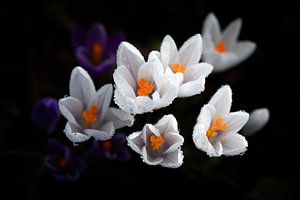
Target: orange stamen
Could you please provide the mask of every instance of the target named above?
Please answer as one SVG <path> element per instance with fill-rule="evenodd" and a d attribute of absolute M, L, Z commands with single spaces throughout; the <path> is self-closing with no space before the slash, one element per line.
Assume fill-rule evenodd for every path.
<path fill-rule="evenodd" d="M 218 42 L 215 48 L 215 52 L 216 51 L 219 53 L 225 53 L 227 50 L 227 46 L 225 42 L 223 41 L 219 41 L 221 42 Z"/>
<path fill-rule="evenodd" d="M 91 55 L 92 59 L 92 63 L 95 65 L 97 65 L 101 62 L 103 55 L 103 51 L 104 51 L 103 47 L 100 43 L 96 42 L 94 44 L 93 42 Z"/>
<path fill-rule="evenodd" d="M 153 86 L 153 85 L 146 80 L 142 78 L 138 83 L 138 87 L 139 87 L 137 91 L 138 96 L 147 96 L 152 93 L 154 87 Z"/>
<path fill-rule="evenodd" d="M 222 122 L 225 120 L 221 117 L 217 117 L 219 118 L 216 118 L 214 122 L 213 121 L 212 125 L 207 132 L 206 135 L 209 138 L 207 139 L 211 139 L 217 136 L 218 134 L 217 130 L 218 131 L 224 131 L 228 129 L 228 125 L 226 123 L 222 124 Z"/>
<path fill-rule="evenodd" d="M 58 163 L 59 167 L 64 168 L 66 168 L 68 164 L 68 161 L 64 158 L 62 158 L 58 160 Z"/>
<path fill-rule="evenodd" d="M 174 73 L 185 73 L 186 69 L 186 66 L 178 64 L 179 63 L 176 63 L 172 65 L 172 69 Z"/>
<path fill-rule="evenodd" d="M 107 140 L 103 142 L 102 145 L 103 149 L 107 150 L 111 149 L 112 145 L 112 144 L 111 140 Z"/>
<path fill-rule="evenodd" d="M 97 108 L 96 106 L 92 106 L 89 110 L 84 111 L 82 114 L 82 116 L 88 128 L 89 126 L 89 128 L 96 122 L 97 118 Z"/>
<path fill-rule="evenodd" d="M 153 151 L 156 151 L 160 149 L 164 142 L 164 140 L 162 136 L 158 136 L 152 135 L 150 137 L 151 147 Z"/>

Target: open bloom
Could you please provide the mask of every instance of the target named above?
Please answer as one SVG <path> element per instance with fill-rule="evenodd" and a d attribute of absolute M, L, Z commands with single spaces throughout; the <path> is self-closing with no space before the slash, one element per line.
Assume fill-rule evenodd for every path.
<path fill-rule="evenodd" d="M 61 117 L 58 105 L 58 100 L 54 98 L 48 97 L 46 98 L 41 99 L 35 103 L 32 109 L 31 116 L 31 120 L 34 125 L 44 130 L 48 133 L 52 133 L 55 129 Z"/>
<path fill-rule="evenodd" d="M 51 154 L 44 158 L 44 165 L 49 169 L 51 173 L 56 179 L 66 181 L 73 181 L 78 179 L 78 178 L 81 174 L 86 168 L 86 164 L 84 160 L 80 157 L 75 155 L 74 154 L 70 148 L 64 145 L 58 141 L 53 139 L 49 139 L 48 141 L 48 145 L 49 149 L 51 152 Z"/>
<path fill-rule="evenodd" d="M 75 51 L 77 59 L 79 64 L 87 70 L 90 74 L 95 75 L 99 75 L 107 70 L 111 67 L 115 65 L 116 56 L 115 56 L 117 48 L 121 41 L 125 40 L 125 36 L 121 33 L 117 33 L 109 37 L 104 26 L 99 23 L 92 26 L 87 35 L 84 30 L 80 28 L 75 29 L 72 33 L 72 44 Z"/>
<path fill-rule="evenodd" d="M 260 108 L 252 111 L 250 114 L 249 120 L 245 126 L 242 130 L 242 133 L 246 136 L 251 136 L 258 132 L 266 125 L 269 120 L 270 116 L 270 113 L 268 108 Z"/>
<path fill-rule="evenodd" d="M 183 145 L 184 139 L 179 133 L 176 118 L 172 115 L 166 115 L 158 121 L 155 125 L 149 124 L 144 125 L 143 131 L 135 132 L 128 136 L 128 145 L 136 152 L 140 154 L 144 162 L 150 165 L 160 165 L 164 167 L 177 168 L 181 166 L 183 162 L 183 154 L 180 147 Z"/>
<path fill-rule="evenodd" d="M 150 53 L 147 63 L 139 51 L 132 45 L 126 42 L 122 42 L 119 47 L 117 53 L 117 68 L 113 75 L 116 88 L 114 96 L 116 104 L 123 110 L 135 114 L 140 114 L 167 106 L 176 98 L 178 90 L 177 84 L 164 74 L 163 67 L 155 52 Z"/>
<path fill-rule="evenodd" d="M 129 160 L 131 159 L 131 155 L 128 149 L 127 150 L 126 140 L 126 136 L 122 133 L 116 133 L 112 138 L 112 139 L 100 142 L 95 140 L 92 144 L 91 149 L 92 154 L 96 156 L 96 157 L 105 158 L 111 160 L 124 161 Z"/>
<path fill-rule="evenodd" d="M 235 66 L 250 56 L 254 51 L 256 47 L 256 43 L 249 41 L 237 41 L 241 28 L 242 23 L 241 19 L 237 19 L 228 25 L 222 33 L 221 32 L 219 23 L 216 17 L 212 12 L 206 18 L 204 22 L 203 29 L 203 41 L 204 39 L 203 57 L 204 61 L 212 64 L 214 67 L 213 72 L 221 72 Z"/>
<path fill-rule="evenodd" d="M 234 112 L 230 112 L 231 105 L 232 101 L 232 92 L 230 86 L 224 86 L 218 90 L 211 99 L 208 104 L 202 107 L 201 111 L 197 119 L 197 122 L 194 128 L 193 135 L 193 140 L 197 148 L 207 153 L 209 156 L 234 155 L 240 154 L 246 151 L 248 144 L 245 138 L 241 135 L 237 133 L 246 123 L 249 117 L 249 114 L 243 111 Z"/>
<path fill-rule="evenodd" d="M 64 131 L 69 140 L 75 143 L 86 141 L 92 136 L 97 140 L 106 140 L 111 138 L 115 132 L 116 129 L 126 126 L 131 126 L 134 120 L 132 116 L 125 112 L 115 108 L 109 107 L 111 100 L 113 89 L 111 84 L 103 85 L 97 92 L 93 82 L 87 72 L 79 66 L 73 69 L 70 80 L 70 96 L 63 98 L 59 100 L 59 107 L 62 114 L 68 121 Z"/>
<path fill-rule="evenodd" d="M 163 39 L 160 50 L 160 58 L 166 71 L 166 74 L 169 74 L 170 76 L 174 76 L 178 83 L 179 87 L 178 93 L 178 97 L 187 97 L 199 94 L 204 90 L 205 86 L 205 79 L 211 72 L 213 67 L 209 64 L 205 63 L 198 63 L 201 57 L 202 51 L 202 39 L 200 34 L 196 34 L 187 40 L 178 51 L 176 44 L 171 36 L 168 35 Z"/>

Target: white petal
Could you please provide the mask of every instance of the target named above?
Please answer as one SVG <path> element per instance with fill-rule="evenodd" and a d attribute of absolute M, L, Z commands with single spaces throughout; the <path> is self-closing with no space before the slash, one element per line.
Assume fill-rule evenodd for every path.
<path fill-rule="evenodd" d="M 127 42 L 122 42 L 119 46 L 118 50 L 117 51 L 117 66 L 119 66 L 123 65 L 129 69 L 135 80 L 137 79 L 137 75 L 139 67 L 145 62 L 145 61 L 142 55 L 139 50 L 129 43 Z"/>
<path fill-rule="evenodd" d="M 107 113 L 107 114 L 104 119 L 104 121 L 109 121 L 113 122 L 115 129 L 117 129 L 121 128 L 125 126 L 132 126 L 134 121 L 134 117 L 127 112 L 121 110 L 116 108 L 111 107 Z"/>
<path fill-rule="evenodd" d="M 216 52 L 213 48 L 213 50 L 207 51 L 204 52 L 203 60 L 213 65 L 213 72 L 222 72 L 227 70 L 235 66 L 238 62 L 239 58 L 237 54 L 233 52 L 220 53 Z"/>
<path fill-rule="evenodd" d="M 197 80 L 202 80 L 206 78 L 212 71 L 213 70 L 213 66 L 211 64 L 205 63 L 200 63 L 187 67 L 186 71 L 184 75 L 184 82 L 192 81 Z"/>
<path fill-rule="evenodd" d="M 204 21 L 204 22 L 202 30 L 203 36 L 205 41 L 206 37 L 207 38 L 211 40 L 215 43 L 216 43 L 221 40 L 221 35 L 220 26 L 218 20 L 214 14 L 210 12 Z"/>
<path fill-rule="evenodd" d="M 158 128 L 161 135 L 167 134 L 170 133 L 177 133 L 178 135 L 178 124 L 176 118 L 171 114 L 170 114 L 162 117 L 154 126 Z"/>
<path fill-rule="evenodd" d="M 162 163 L 161 162 L 161 166 L 171 168 L 176 168 L 180 167 L 183 163 L 183 157 L 184 157 L 182 152 L 179 148 L 178 150 L 172 152 L 166 155 Z"/>
<path fill-rule="evenodd" d="M 216 137 L 221 139 L 225 138 L 230 137 L 230 135 L 237 133 L 247 122 L 249 118 L 249 114 L 243 111 L 239 111 L 237 112 L 233 112 L 224 117 L 224 119 L 223 123 L 228 125 L 228 129 L 221 134 Z"/>
<path fill-rule="evenodd" d="M 128 97 L 134 98 L 136 97 L 135 92 L 137 90 L 137 86 L 136 82 L 132 77 L 128 70 L 125 66 L 120 66 L 114 71 L 113 75 L 114 81 L 116 85 L 117 89 L 119 89 L 121 94 Z"/>
<path fill-rule="evenodd" d="M 199 125 L 203 127 L 200 129 L 202 130 L 201 134 L 202 133 L 206 135 L 207 130 L 210 128 L 210 125 L 213 117 L 216 111 L 214 107 L 211 105 L 207 104 L 203 106 L 200 112 L 200 113 L 197 118 L 197 124 L 195 125 Z"/>
<path fill-rule="evenodd" d="M 213 157 L 217 157 L 221 156 L 224 152 L 222 144 L 220 141 L 217 141 L 217 142 L 213 144 L 213 146 L 215 150 L 215 154 L 209 155 L 209 156 Z"/>
<path fill-rule="evenodd" d="M 179 149 L 182 146 L 184 142 L 184 138 L 177 132 L 178 133 L 168 133 L 164 135 L 164 137 L 165 143 L 169 144 L 169 146 L 164 153 L 168 154 Z"/>
<path fill-rule="evenodd" d="M 115 132 L 115 129 L 112 122 L 108 122 L 108 123 L 102 125 L 99 130 L 93 129 L 85 129 L 84 132 L 88 135 L 93 137 L 97 140 L 104 141 L 110 139 L 111 139 Z"/>
<path fill-rule="evenodd" d="M 117 66 L 119 67 L 115 70 L 114 74 L 115 73 L 119 76 L 120 76 L 131 86 L 134 91 L 136 91 L 137 87 L 137 83 L 133 76 L 129 70 L 130 69 L 126 68 L 123 64 L 122 66 Z"/>
<path fill-rule="evenodd" d="M 150 52 L 148 56 L 148 60 L 146 61 L 159 60 L 160 60 L 161 56 L 159 51 L 154 50 Z"/>
<path fill-rule="evenodd" d="M 64 132 L 67 138 L 75 144 L 78 143 L 86 141 L 91 137 L 87 135 L 86 135 L 82 133 L 79 133 L 83 131 L 82 130 L 74 125 L 70 124 L 72 123 L 67 123 L 65 127 Z"/>
<path fill-rule="evenodd" d="M 244 137 L 238 134 L 234 134 L 222 141 L 223 151 L 224 149 L 224 155 L 230 156 L 237 155 L 244 153 L 247 149 L 248 145 L 248 143 Z"/>
<path fill-rule="evenodd" d="M 179 60 L 181 65 L 188 66 L 198 63 L 201 57 L 202 51 L 202 38 L 200 34 L 197 34 L 193 36 L 186 41 L 179 50 L 178 57 L 179 55 Z"/>
<path fill-rule="evenodd" d="M 251 56 L 254 51 L 256 48 L 256 44 L 254 42 L 248 41 L 239 41 L 239 42 L 235 44 L 232 48 L 232 52 L 236 54 L 238 58 L 234 65 L 236 65 L 240 63 L 246 59 L 250 56 Z"/>
<path fill-rule="evenodd" d="M 104 118 L 111 102 L 112 95 L 113 89 L 111 84 L 107 84 L 103 86 L 95 93 L 89 105 L 89 108 L 93 106 L 96 106 L 98 109 L 99 118 L 98 119 L 100 122 Z"/>
<path fill-rule="evenodd" d="M 215 106 L 216 112 L 215 116 L 217 117 L 221 117 L 226 115 L 230 112 L 232 101 L 232 91 L 229 85 L 224 85 L 226 86 L 222 86 L 213 96 L 210 100 L 208 104 Z"/>
<path fill-rule="evenodd" d="M 154 84 L 154 74 L 157 73 L 157 62 L 150 61 L 148 62 L 147 62 L 142 65 L 141 66 L 138 71 L 138 76 L 137 81 L 140 81 L 141 79 L 145 79 L 151 83 Z"/>
<path fill-rule="evenodd" d="M 176 62 L 178 62 L 177 57 L 177 52 L 178 52 L 176 44 L 173 39 L 170 35 L 166 35 L 163 40 L 160 48 L 161 58 L 161 60 L 165 69 L 171 65 L 172 64 Z"/>
<path fill-rule="evenodd" d="M 243 134 L 246 136 L 252 136 L 263 128 L 269 120 L 270 116 L 270 113 L 268 108 L 260 108 L 254 110 L 250 113 L 250 117 L 249 120 L 242 130 Z"/>
<path fill-rule="evenodd" d="M 146 124 L 143 129 L 142 132 L 143 135 L 142 135 L 144 142 L 146 145 L 150 145 L 150 143 L 149 139 L 151 135 L 160 136 L 160 132 L 159 131 L 154 125 L 150 124 Z"/>
<path fill-rule="evenodd" d="M 142 154 L 142 149 L 144 145 L 145 147 L 145 144 L 142 138 L 142 133 L 141 131 L 139 132 L 135 132 L 131 134 L 127 137 L 128 144 L 132 149 L 133 150 L 138 153 L 141 154 Z"/>
<path fill-rule="evenodd" d="M 155 104 L 154 106 L 154 101 L 147 96 L 139 96 L 135 98 L 135 104 L 136 108 L 133 113 L 134 114 L 142 114 L 144 113 L 153 111 Z"/>
<path fill-rule="evenodd" d="M 59 100 L 59 108 L 62 115 L 70 122 L 75 125 L 79 126 L 80 122 L 80 118 L 83 110 L 83 107 L 80 101 L 79 100 L 72 97 L 67 97 Z"/>
<path fill-rule="evenodd" d="M 145 146 L 142 149 L 142 154 L 143 162 L 144 162 L 150 165 L 156 165 L 160 164 L 163 160 L 163 157 L 153 157 L 146 151 L 148 151 Z"/>
<path fill-rule="evenodd" d="M 236 19 L 227 26 L 223 33 L 222 37 L 223 41 L 227 44 L 229 49 L 231 49 L 231 48 L 236 42 L 240 32 L 242 24 L 242 20 L 240 19 Z"/>
<path fill-rule="evenodd" d="M 70 96 L 71 96 L 77 99 L 82 102 L 83 107 L 86 107 L 89 103 L 92 97 L 95 93 L 95 87 L 93 82 L 90 76 L 89 75 L 83 68 L 79 67 L 75 67 L 72 71 L 71 75 L 69 88 L 70 92 Z"/>

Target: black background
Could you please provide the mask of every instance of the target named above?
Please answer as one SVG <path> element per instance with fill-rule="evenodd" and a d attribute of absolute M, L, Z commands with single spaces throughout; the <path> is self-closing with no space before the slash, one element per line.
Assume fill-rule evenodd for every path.
<path fill-rule="evenodd" d="M 0 199 L 11 199 L 16 196 L 25 199 L 81 198 L 112 198 L 119 196 L 126 198 L 152 199 L 157 198 L 173 198 L 183 194 L 186 198 L 235 199 L 299 199 L 299 138 L 299 114 L 300 107 L 298 83 L 300 76 L 299 55 L 300 51 L 299 28 L 299 16 L 297 6 L 290 1 L 273 1 L 267 4 L 260 1 L 245 1 L 233 2 L 225 1 L 169 2 L 165 1 L 155 2 L 149 1 L 145 2 L 85 1 L 76 2 L 64 0 L 55 2 L 49 1 L 37 2 L 33 1 L 7 2 L 0 6 L 0 89 L 1 93 L 0 106 Z M 56 181 L 43 166 L 43 159 L 48 153 L 46 143 L 49 138 L 56 138 L 74 149 L 75 153 L 82 154 L 88 149 L 89 141 L 75 148 L 64 136 L 62 132 L 66 119 L 62 119 L 55 133 L 48 135 L 32 126 L 29 119 L 31 108 L 35 101 L 46 96 L 60 98 L 68 93 L 68 84 L 70 72 L 77 63 L 70 42 L 70 29 L 77 25 L 89 27 L 96 22 L 102 22 L 110 33 L 122 30 L 127 36 L 127 40 L 139 48 L 145 56 L 152 49 L 157 49 L 162 38 L 167 34 L 171 34 L 179 46 L 189 37 L 201 31 L 203 20 L 209 12 L 214 12 L 219 19 L 222 27 L 238 17 L 244 19 L 240 39 L 254 41 L 258 44 L 255 53 L 239 66 L 221 74 L 210 75 L 206 83 L 206 91 L 201 95 L 183 99 L 177 99 L 170 107 L 137 117 L 137 122 L 132 128 L 123 130 L 127 134 L 140 130 L 145 122 L 154 123 L 164 114 L 173 113 L 177 118 L 181 134 L 185 137 L 184 152 L 184 165 L 178 169 L 146 166 L 137 155 L 132 152 L 133 160 L 128 162 L 117 162 L 87 158 L 89 166 L 78 181 L 69 183 Z M 201 107 L 218 88 L 225 84 L 230 84 L 233 90 L 233 111 L 242 109 L 249 111 L 259 107 L 266 107 L 270 108 L 271 118 L 266 127 L 256 135 L 248 139 L 249 148 L 244 156 L 216 158 L 212 159 L 196 149 L 191 139 L 192 129 Z M 111 82 L 113 69 L 95 81 L 98 87 Z"/>

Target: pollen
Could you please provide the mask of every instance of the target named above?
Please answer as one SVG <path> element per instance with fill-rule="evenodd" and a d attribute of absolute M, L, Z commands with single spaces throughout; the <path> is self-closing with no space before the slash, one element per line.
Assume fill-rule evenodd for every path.
<path fill-rule="evenodd" d="M 179 63 L 176 63 L 172 65 L 172 71 L 175 73 L 185 73 L 186 69 L 186 66 L 178 64 Z"/>
<path fill-rule="evenodd" d="M 96 106 L 92 106 L 89 110 L 84 111 L 82 114 L 82 116 L 87 127 L 89 127 L 89 128 L 96 122 L 97 118 L 97 108 Z"/>
<path fill-rule="evenodd" d="M 220 43 L 219 41 L 215 47 L 215 51 L 217 51 L 219 53 L 225 53 L 227 50 L 227 46 L 225 42 L 224 41 L 220 41 Z"/>
<path fill-rule="evenodd" d="M 138 96 L 147 96 L 152 93 L 153 89 L 154 89 L 153 85 L 146 80 L 142 78 L 138 83 L 138 88 L 137 92 Z"/>
<path fill-rule="evenodd" d="M 92 62 L 94 65 L 98 65 L 101 61 L 103 57 L 103 53 L 104 49 L 102 45 L 100 43 L 96 42 L 92 44 L 91 55 Z"/>
<path fill-rule="evenodd" d="M 112 145 L 112 144 L 111 140 L 107 140 L 103 142 L 102 145 L 103 149 L 107 150 L 111 149 Z"/>
<path fill-rule="evenodd" d="M 221 123 L 225 120 L 223 119 L 225 118 L 220 117 L 216 118 L 212 124 L 212 125 L 207 132 L 206 135 L 209 138 L 207 139 L 211 139 L 217 136 L 218 135 L 218 131 L 224 131 L 228 129 L 228 125 L 225 123 Z"/>
<path fill-rule="evenodd" d="M 158 151 L 164 143 L 164 138 L 162 136 L 158 136 L 152 135 L 150 137 L 151 147 L 153 151 Z"/>

